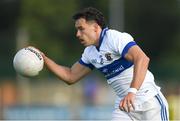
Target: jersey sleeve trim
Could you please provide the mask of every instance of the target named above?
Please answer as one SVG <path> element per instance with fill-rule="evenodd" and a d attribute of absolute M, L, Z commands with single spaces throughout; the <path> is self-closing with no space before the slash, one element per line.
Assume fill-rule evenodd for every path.
<path fill-rule="evenodd" d="M 129 42 L 124 48 L 122 52 L 122 56 L 123 58 L 128 51 L 129 49 L 130 48 L 135 45 L 136 45 L 136 42 L 132 41 L 133 42 Z"/>
<path fill-rule="evenodd" d="M 94 68 L 95 67 L 91 64 L 88 64 L 82 61 L 84 60 L 80 59 L 79 62 L 80 64 L 85 66 L 91 69 L 92 71 Z"/>

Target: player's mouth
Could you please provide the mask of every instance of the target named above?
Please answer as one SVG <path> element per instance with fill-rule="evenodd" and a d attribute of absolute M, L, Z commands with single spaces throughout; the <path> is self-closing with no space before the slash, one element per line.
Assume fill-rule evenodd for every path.
<path fill-rule="evenodd" d="M 84 44 L 86 42 L 84 40 L 79 38 L 81 44 Z"/>

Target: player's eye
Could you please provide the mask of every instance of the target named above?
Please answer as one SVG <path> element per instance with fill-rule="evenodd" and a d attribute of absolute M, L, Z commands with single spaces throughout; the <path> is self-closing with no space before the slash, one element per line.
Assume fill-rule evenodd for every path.
<path fill-rule="evenodd" d="M 83 31 L 85 29 L 82 27 L 78 27 L 79 32 L 80 31 Z"/>

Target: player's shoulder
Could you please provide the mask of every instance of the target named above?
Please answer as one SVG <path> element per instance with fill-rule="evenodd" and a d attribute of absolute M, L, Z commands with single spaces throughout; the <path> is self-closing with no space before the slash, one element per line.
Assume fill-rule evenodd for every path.
<path fill-rule="evenodd" d="M 116 37 L 114 36 L 123 37 L 132 37 L 129 33 L 125 32 L 121 32 L 117 30 L 113 29 L 109 29 L 107 32 L 107 35 L 111 37 Z"/>
<path fill-rule="evenodd" d="M 117 42 L 124 41 L 134 41 L 134 39 L 129 33 L 125 32 L 121 32 L 117 30 L 111 29 L 109 29 L 107 33 L 108 40 L 111 42 L 113 41 Z"/>
<path fill-rule="evenodd" d="M 123 33 L 114 29 L 108 29 L 107 34 L 109 36 L 122 34 Z"/>

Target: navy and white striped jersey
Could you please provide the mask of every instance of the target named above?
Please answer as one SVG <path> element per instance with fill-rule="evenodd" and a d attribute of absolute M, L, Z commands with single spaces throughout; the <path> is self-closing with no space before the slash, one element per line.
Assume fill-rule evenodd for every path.
<path fill-rule="evenodd" d="M 98 47 L 92 45 L 85 48 L 85 49 L 80 60 L 79 59 L 79 63 L 92 69 L 95 68 L 102 72 L 107 80 L 107 83 L 112 86 L 112 87 L 115 91 L 119 97 L 121 97 L 125 96 L 132 80 L 133 76 L 133 63 L 125 59 L 124 57 L 128 51 L 130 47 L 137 45 L 133 38 L 130 34 L 126 33 L 122 33 L 118 31 L 106 28 L 104 29 L 103 29 L 100 36 L 99 45 Z M 137 99 L 139 94 L 139 96 L 142 96 L 146 95 L 148 96 L 142 99 L 146 100 L 158 93 L 159 89 L 160 88 L 156 86 L 154 82 L 154 78 L 151 72 L 149 70 L 146 75 L 145 79 L 140 89 L 137 94 Z"/>

